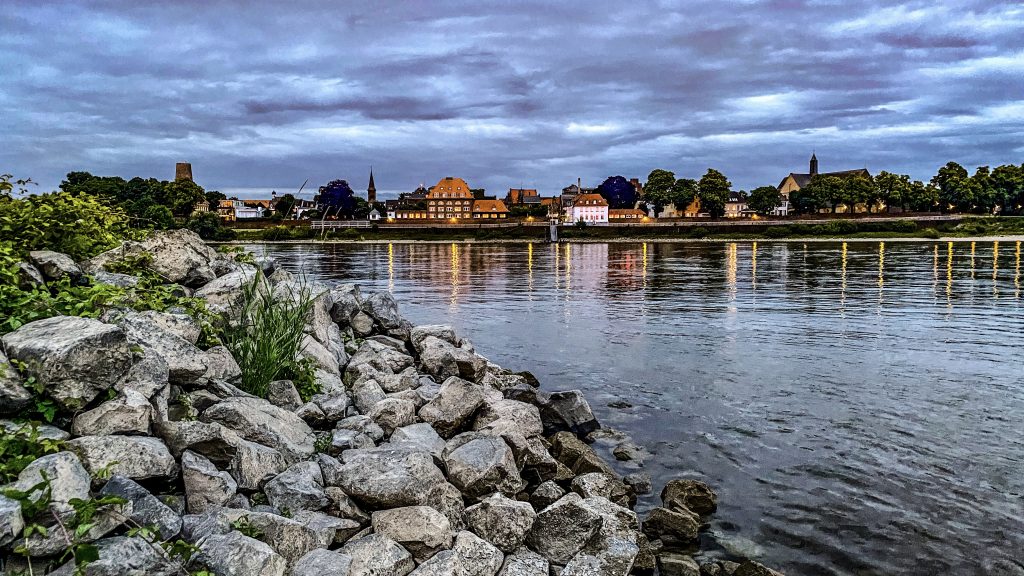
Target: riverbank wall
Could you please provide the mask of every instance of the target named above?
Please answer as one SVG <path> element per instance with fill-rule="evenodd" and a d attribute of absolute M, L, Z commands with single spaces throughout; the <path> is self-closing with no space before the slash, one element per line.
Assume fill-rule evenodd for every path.
<path fill-rule="evenodd" d="M 131 291 L 143 276 L 161 278 L 165 288 L 194 304 L 161 310 L 113 307 L 91 317 L 57 316 L 31 321 L 4 335 L 0 366 L 0 409 L 4 448 L 24 447 L 17 461 L 5 455 L 2 470 L 10 479 L 0 497 L 0 541 L 5 573 L 314 576 L 545 575 L 771 575 L 777 573 L 749 559 L 717 557 L 699 549 L 700 535 L 718 502 L 710 485 L 679 477 L 661 488 L 661 504 L 640 518 L 633 509 L 637 495 L 651 490 L 649 476 L 620 474 L 589 445 L 603 431 L 580 390 L 548 391 L 528 373 L 510 371 L 486 359 L 465 336 L 444 325 L 413 326 L 389 293 L 366 294 L 355 285 L 326 286 L 294 277 L 272 261 L 240 252 L 218 253 L 189 231 L 172 231 L 126 244 L 81 263 L 54 252 L 33 252 L 23 268 L 27 282 L 114 286 Z M 300 311 L 295 357 L 280 360 L 308 368 L 291 380 L 258 381 L 251 376 L 266 350 L 245 348 L 224 334 L 265 344 L 282 335 L 267 330 L 266 314 Z M 616 458 L 630 459 L 631 446 L 626 441 L 616 448 Z"/>

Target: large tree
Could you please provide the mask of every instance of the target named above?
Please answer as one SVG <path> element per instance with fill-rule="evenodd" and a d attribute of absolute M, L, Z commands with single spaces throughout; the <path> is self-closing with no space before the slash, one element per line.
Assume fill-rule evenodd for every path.
<path fill-rule="evenodd" d="M 352 218 L 355 210 L 356 204 L 354 194 L 346 180 L 334 180 L 319 188 L 318 206 L 323 212 L 324 216 L 335 216 L 347 218 Z"/>
<path fill-rule="evenodd" d="M 294 195 L 289 193 L 290 194 L 285 194 L 278 199 L 274 208 L 275 212 L 283 217 L 289 217 L 294 215 L 293 208 L 296 202 Z"/>
<path fill-rule="evenodd" d="M 1002 207 L 1001 213 L 1007 214 L 1020 213 L 1024 207 L 1024 163 L 1020 167 L 1010 164 L 996 167 L 991 174 L 991 185 L 998 205 Z"/>
<path fill-rule="evenodd" d="M 892 173 L 885 171 L 881 171 L 875 178 L 875 183 L 878 190 L 880 200 L 886 205 L 887 209 L 893 207 L 899 207 L 905 210 L 910 200 L 911 183 L 909 175 Z"/>
<path fill-rule="evenodd" d="M 967 170 L 955 162 L 948 162 L 945 166 L 941 167 L 931 180 L 932 184 L 938 188 L 941 207 L 942 211 L 954 210 L 969 211 L 970 207 L 974 202 L 974 193 L 972 184 Z"/>
<path fill-rule="evenodd" d="M 608 178 L 596 189 L 605 199 L 609 203 L 609 207 L 615 209 L 632 208 L 636 205 L 638 195 L 635 187 L 626 179 L 622 176 L 613 176 Z"/>
<path fill-rule="evenodd" d="M 672 196 L 671 192 L 676 180 L 673 172 L 661 169 L 656 169 L 651 171 L 644 187 L 644 200 L 654 208 L 655 216 L 659 216 L 664 207 L 672 203 Z"/>
<path fill-rule="evenodd" d="M 748 208 L 761 215 L 769 215 L 781 204 L 782 196 L 778 189 L 774 186 L 761 186 L 751 191 L 747 204 Z"/>
<path fill-rule="evenodd" d="M 854 213 L 857 204 L 865 204 L 870 212 L 872 206 L 877 203 L 878 197 L 878 191 L 873 179 L 869 176 L 864 176 L 859 175 L 843 179 L 844 188 L 842 197 L 839 201 L 847 206 L 848 213 Z"/>
<path fill-rule="evenodd" d="M 164 194 L 165 200 L 164 205 L 168 207 L 175 216 L 182 217 L 187 217 L 194 211 L 196 204 L 205 200 L 205 192 L 201 186 L 195 184 L 192 180 L 182 180 L 168 181 L 164 186 Z"/>
<path fill-rule="evenodd" d="M 670 196 L 671 202 L 675 207 L 678 213 L 684 211 L 698 197 L 698 182 L 693 179 L 685 179 L 677 179 L 674 183 L 670 191 Z"/>
<path fill-rule="evenodd" d="M 724 215 L 725 211 L 725 205 L 728 201 L 731 188 L 731 182 L 720 172 L 714 169 L 709 168 L 705 175 L 698 181 L 698 195 L 700 199 L 701 209 L 714 218 L 718 218 Z"/>

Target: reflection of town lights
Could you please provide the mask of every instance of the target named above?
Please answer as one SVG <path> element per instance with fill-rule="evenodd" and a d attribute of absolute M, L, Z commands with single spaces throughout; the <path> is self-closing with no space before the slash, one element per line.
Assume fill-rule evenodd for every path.
<path fill-rule="evenodd" d="M 646 216 L 642 218 L 643 223 L 644 222 L 649 222 L 649 217 Z"/>
<path fill-rule="evenodd" d="M 532 216 L 528 216 L 527 219 L 528 222 L 532 222 L 533 221 L 533 217 Z"/>

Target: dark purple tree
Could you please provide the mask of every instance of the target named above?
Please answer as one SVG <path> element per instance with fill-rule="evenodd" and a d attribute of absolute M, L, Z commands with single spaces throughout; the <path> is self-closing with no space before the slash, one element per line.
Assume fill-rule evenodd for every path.
<path fill-rule="evenodd" d="M 346 180 L 334 180 L 319 188 L 318 207 L 326 217 L 335 216 L 343 218 L 352 218 L 356 205 L 354 194 Z"/>
<path fill-rule="evenodd" d="M 610 208 L 633 208 L 638 198 L 637 192 L 633 185 L 626 179 L 622 176 L 613 176 L 608 178 L 599 186 L 597 190 L 605 199 L 609 204 Z"/>

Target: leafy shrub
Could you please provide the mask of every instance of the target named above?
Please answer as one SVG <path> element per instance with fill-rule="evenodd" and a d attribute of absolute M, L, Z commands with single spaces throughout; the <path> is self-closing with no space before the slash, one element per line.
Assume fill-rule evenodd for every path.
<path fill-rule="evenodd" d="M 17 199 L 6 198 L 0 199 L 0 240 L 13 244 L 21 256 L 32 250 L 52 250 L 67 254 L 76 260 L 82 260 L 115 246 L 130 233 L 127 216 L 119 208 L 111 207 L 91 196 L 77 196 L 64 192 L 56 192 Z"/>
<path fill-rule="evenodd" d="M 5 484 L 16 480 L 20 472 L 36 459 L 48 454 L 59 452 L 61 448 L 61 441 L 41 438 L 37 422 L 29 422 L 14 428 L 0 428 L 0 480 L 0 484 Z"/>
<path fill-rule="evenodd" d="M 233 240 L 236 236 L 235 231 L 222 225 L 221 219 L 216 213 L 210 212 L 203 212 L 192 217 L 186 222 L 186 227 L 195 232 L 202 238 L 207 240 L 224 241 Z"/>

